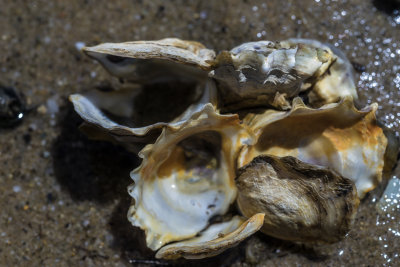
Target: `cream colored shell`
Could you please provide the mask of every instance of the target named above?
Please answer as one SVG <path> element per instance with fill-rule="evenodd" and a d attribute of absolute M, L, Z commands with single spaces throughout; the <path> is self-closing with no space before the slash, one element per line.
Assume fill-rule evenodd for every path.
<path fill-rule="evenodd" d="M 166 38 L 166 39 L 151 41 L 140 41 L 120 43 L 105 43 L 92 47 L 86 47 L 82 49 L 87 55 L 99 61 L 112 75 L 132 81 L 138 81 L 142 83 L 154 82 L 154 79 L 146 80 L 150 77 L 159 78 L 166 78 L 167 74 L 172 77 L 176 75 L 187 79 L 207 74 L 201 70 L 208 71 L 215 57 L 215 52 L 206 48 L 198 42 L 181 40 L 176 38 Z"/>
<path fill-rule="evenodd" d="M 176 128 L 190 118 L 192 114 L 198 112 L 205 104 L 210 103 L 216 106 L 216 101 L 217 94 L 214 82 L 207 78 L 207 71 L 210 67 L 215 55 L 214 51 L 207 49 L 200 43 L 171 38 L 155 41 L 143 41 L 120 43 L 107 43 L 92 47 L 86 47 L 82 50 L 89 56 L 99 61 L 111 74 L 120 78 L 124 83 L 105 92 L 94 90 L 87 93 L 70 95 L 70 99 L 76 111 L 85 121 L 82 128 L 91 138 L 117 142 L 137 153 L 144 143 L 153 143 L 163 127 Z M 152 107 L 152 109 L 141 109 L 139 104 L 152 98 L 161 107 Z M 168 101 L 169 105 L 164 105 L 170 109 L 164 108 L 162 101 Z M 158 114 L 151 113 L 152 110 L 161 110 Z M 163 93 L 170 89 L 171 95 Z M 177 96 L 175 91 L 182 92 Z M 173 116 L 167 116 L 170 112 Z M 158 88 L 156 92 L 154 88 Z"/>
<path fill-rule="evenodd" d="M 262 227 L 264 215 L 263 213 L 259 213 L 252 216 L 247 220 L 243 217 L 236 216 L 229 221 L 212 225 L 204 231 L 200 233 L 200 236 L 188 240 L 175 243 L 163 247 L 156 253 L 156 258 L 175 259 L 182 257 L 189 259 L 200 259 L 217 255 L 221 253 L 227 249 L 236 245 L 257 231 Z"/>

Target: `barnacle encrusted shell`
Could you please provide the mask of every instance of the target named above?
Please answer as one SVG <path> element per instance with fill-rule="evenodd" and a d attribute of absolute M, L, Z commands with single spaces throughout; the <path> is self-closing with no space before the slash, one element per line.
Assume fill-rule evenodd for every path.
<path fill-rule="evenodd" d="M 353 66 L 342 52 L 335 47 L 328 44 L 324 44 L 316 40 L 304 39 L 298 39 L 294 38 L 282 42 L 282 44 L 292 45 L 296 45 L 300 44 L 307 45 L 316 49 L 321 49 L 328 52 L 330 54 L 334 56 L 329 67 L 325 72 L 319 74 L 312 82 L 310 91 L 307 95 L 310 105 L 314 107 L 319 107 L 325 104 L 337 102 L 341 98 L 348 96 L 353 97 L 353 100 L 357 100 L 358 96 L 354 80 Z"/>
<path fill-rule="evenodd" d="M 242 167 L 258 155 L 265 154 L 279 156 L 293 156 L 308 163 L 332 168 L 343 176 L 352 180 L 356 185 L 359 197 L 363 197 L 367 192 L 373 189 L 381 182 L 384 163 L 384 157 L 387 141 L 382 129 L 377 124 L 375 113 L 377 109 L 377 104 L 373 104 L 360 111 L 355 108 L 351 97 L 347 97 L 339 103 L 329 104 L 317 109 L 313 109 L 304 105 L 300 98 L 293 99 L 293 110 L 286 112 L 268 110 L 261 114 L 249 114 L 244 120 L 254 132 L 257 139 L 254 145 L 244 146 L 238 159 L 238 166 Z"/>
<path fill-rule="evenodd" d="M 167 243 L 193 237 L 207 226 L 211 217 L 226 213 L 230 204 L 235 200 L 237 190 L 234 182 L 235 172 L 235 161 L 239 148 L 250 141 L 247 131 L 240 123 L 237 115 L 219 115 L 211 104 L 206 104 L 201 112 L 195 114 L 177 130 L 165 128 L 160 136 L 154 144 L 146 146 L 138 155 L 143 158 L 142 164 L 130 174 L 135 183 L 129 187 L 129 193 L 135 200 L 129 211 L 128 218 L 132 223 L 146 231 L 146 241 L 149 248 L 155 250 Z"/>
<path fill-rule="evenodd" d="M 201 232 L 199 237 L 198 237 L 164 246 L 156 253 L 156 258 L 175 259 L 182 257 L 189 259 L 198 259 L 215 256 L 236 245 L 260 229 L 263 225 L 264 213 L 258 213 L 246 220 L 244 217 L 235 216 L 229 221 L 211 225 L 205 231 Z"/>
<path fill-rule="evenodd" d="M 259 212 L 265 213 L 264 224 L 260 231 L 274 237 L 286 240 L 306 242 L 325 242 L 330 243 L 337 242 L 345 236 L 353 224 L 359 202 L 356 189 L 352 181 L 341 176 L 332 170 L 302 162 L 294 157 L 281 157 L 263 155 L 255 158 L 248 164 L 239 170 L 237 179 L 238 193 L 237 203 L 240 210 L 245 216 L 250 217 Z"/>
<path fill-rule="evenodd" d="M 259 41 L 255 42 L 246 43 L 234 48 L 230 51 L 224 51 L 219 54 L 216 59 L 213 68 L 214 69 L 210 74 L 217 82 L 222 104 L 223 110 L 232 110 L 251 107 L 268 105 L 276 108 L 285 110 L 290 109 L 290 99 L 298 95 L 309 79 L 321 76 L 329 67 L 335 58 L 331 51 L 300 43 L 295 44 L 284 42 Z"/>

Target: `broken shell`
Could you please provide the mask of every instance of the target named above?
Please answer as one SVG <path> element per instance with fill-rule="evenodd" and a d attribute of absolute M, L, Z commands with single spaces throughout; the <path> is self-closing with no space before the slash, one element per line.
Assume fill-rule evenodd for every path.
<path fill-rule="evenodd" d="M 329 51 L 316 47 L 300 43 L 294 45 L 283 42 L 258 41 L 260 42 L 254 42 L 246 43 L 234 48 L 230 51 L 224 51 L 219 54 L 216 59 L 210 76 L 216 79 L 220 92 L 223 110 L 234 110 L 251 107 L 268 105 L 276 108 L 285 110 L 290 109 L 290 105 L 289 100 L 298 95 L 306 81 L 312 77 L 322 75 L 332 63 L 334 59 L 334 55 Z"/>
<path fill-rule="evenodd" d="M 311 85 L 311 88 L 307 96 L 309 101 L 309 104 L 314 107 L 319 107 L 325 104 L 337 102 L 342 98 L 350 95 L 354 100 L 358 100 L 358 96 L 355 85 L 353 69 L 352 65 L 343 53 L 335 47 L 328 44 L 324 44 L 315 40 L 303 39 L 290 39 L 281 43 L 289 45 L 296 45 L 301 44 L 305 45 L 326 51 L 333 56 L 332 62 L 327 70 L 317 75 Z"/>
<path fill-rule="evenodd" d="M 242 217 L 236 216 L 229 221 L 212 225 L 199 234 L 201 236 L 164 246 L 156 253 L 156 258 L 172 259 L 176 259 L 180 257 L 183 257 L 187 259 L 200 259 L 217 255 L 221 253 L 227 249 L 237 245 L 239 243 L 257 231 L 262 227 L 264 219 L 264 214 L 260 213 L 254 215 L 248 220 Z"/>
<path fill-rule="evenodd" d="M 138 155 L 143 158 L 142 164 L 130 174 L 135 183 L 129 187 L 129 193 L 134 198 L 134 203 L 129 210 L 128 217 L 132 224 L 145 230 L 147 246 L 155 250 L 167 243 L 194 237 L 207 226 L 210 218 L 216 215 L 222 215 L 226 213 L 230 204 L 235 200 L 237 191 L 234 183 L 235 171 L 235 161 L 238 151 L 242 144 L 249 141 L 249 137 L 245 128 L 241 126 L 237 115 L 218 115 L 211 104 L 207 104 L 200 113 L 194 115 L 177 130 L 165 128 L 160 136 L 153 145 L 147 145 Z"/>
<path fill-rule="evenodd" d="M 246 217 L 250 217 L 259 212 L 265 213 L 264 224 L 260 231 L 268 235 L 285 240 L 307 242 L 315 242 L 320 241 L 330 243 L 339 241 L 348 233 L 354 220 L 359 202 L 356 189 L 352 181 L 339 175 L 331 170 L 302 162 L 292 157 L 280 157 L 262 155 L 255 158 L 247 165 L 240 169 L 237 180 L 238 194 L 237 204 L 240 210 Z"/>
<path fill-rule="evenodd" d="M 360 111 L 354 107 L 351 97 L 347 97 L 337 104 L 329 104 L 317 109 L 306 107 L 299 97 L 293 100 L 293 110 L 286 112 L 268 110 L 261 114 L 250 114 L 243 120 L 254 132 L 257 139 L 255 144 L 243 148 L 238 159 L 238 166 L 242 167 L 258 155 L 265 154 L 279 156 L 293 156 L 305 162 L 331 168 L 343 176 L 352 180 L 356 185 L 359 197 L 363 197 L 367 192 L 373 189 L 381 182 L 384 163 L 384 157 L 387 141 L 382 129 L 377 124 L 375 113 L 378 107 L 375 103 Z"/>

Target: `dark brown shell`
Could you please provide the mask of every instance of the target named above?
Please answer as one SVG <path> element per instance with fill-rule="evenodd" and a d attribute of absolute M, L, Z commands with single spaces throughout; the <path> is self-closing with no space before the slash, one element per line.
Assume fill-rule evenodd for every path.
<path fill-rule="evenodd" d="M 336 242 L 343 238 L 351 228 L 359 202 L 356 189 L 354 183 L 350 180 L 341 176 L 332 170 L 305 163 L 293 157 L 281 157 L 262 155 L 255 158 L 248 164 L 240 169 L 236 182 L 239 194 L 237 201 L 240 210 L 247 218 L 257 213 L 265 213 L 264 224 L 261 231 L 270 236 L 286 240 L 305 242 L 316 242 L 320 241 L 330 243 Z"/>

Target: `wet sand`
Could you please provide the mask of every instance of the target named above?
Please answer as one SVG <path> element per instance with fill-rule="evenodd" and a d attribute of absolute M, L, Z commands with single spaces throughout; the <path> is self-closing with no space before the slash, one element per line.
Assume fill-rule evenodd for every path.
<path fill-rule="evenodd" d="M 270 1 L 124 1 L 3 1 L 0 10 L 0 82 L 5 86 L 14 87 L 24 95 L 29 111 L 20 125 L 9 129 L 0 128 L 0 202 L 2 209 L 0 216 L 0 266 L 134 266 L 138 265 L 245 266 L 253 265 L 268 266 L 398 266 L 400 249 L 400 208 L 390 212 L 380 212 L 376 206 L 383 187 L 371 192 L 361 203 L 354 228 L 345 240 L 331 246 L 308 247 L 281 241 L 257 234 L 238 246 L 217 257 L 200 261 L 181 260 L 172 262 L 155 260 L 153 252 L 146 248 L 143 233 L 130 225 L 126 218 L 130 200 L 126 188 L 131 182 L 128 174 L 139 162 L 137 157 L 111 144 L 89 140 L 77 130 L 81 120 L 73 111 L 67 99 L 70 94 L 89 90 L 110 78 L 100 65 L 84 56 L 78 49 L 83 45 L 93 45 L 103 42 L 116 42 L 174 37 L 198 41 L 215 50 L 230 49 L 246 41 L 269 40 L 281 40 L 293 37 L 311 38 L 330 43 L 341 49 L 355 65 L 361 106 L 375 102 L 380 105 L 378 117 L 387 126 L 399 134 L 400 100 L 400 9 L 399 4 L 381 4 L 385 1 L 344 0 Z"/>

